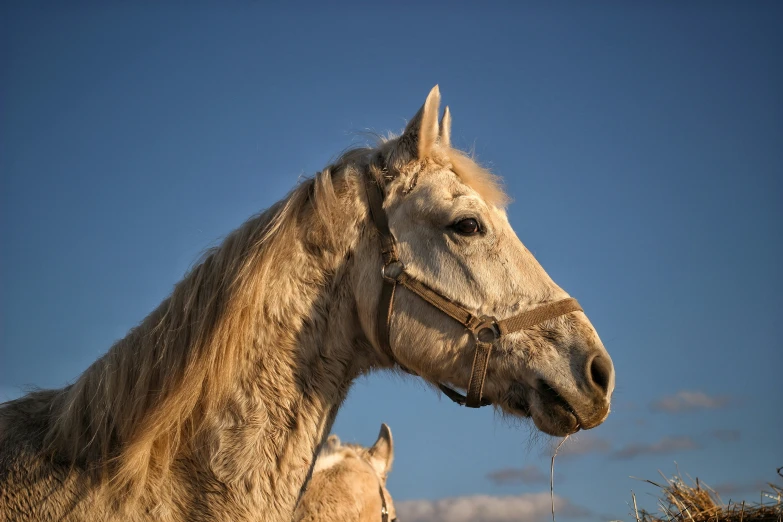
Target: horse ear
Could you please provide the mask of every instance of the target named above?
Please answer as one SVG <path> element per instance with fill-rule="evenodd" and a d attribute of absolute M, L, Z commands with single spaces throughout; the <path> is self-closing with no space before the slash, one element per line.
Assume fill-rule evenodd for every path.
<path fill-rule="evenodd" d="M 438 84 L 429 93 L 424 104 L 408 124 L 399 140 L 399 145 L 407 149 L 410 158 L 424 159 L 428 154 L 438 137 L 439 133 L 439 128 L 437 118 L 440 101 L 440 94 Z"/>
<path fill-rule="evenodd" d="M 327 450 L 331 451 L 335 450 L 341 446 L 341 441 L 337 435 L 333 434 L 327 438 L 325 446 Z"/>
<path fill-rule="evenodd" d="M 451 118 L 450 112 L 448 106 L 446 106 L 444 112 L 440 125 L 440 144 L 445 147 L 450 147 Z"/>
<path fill-rule="evenodd" d="M 394 457 L 394 452 L 392 434 L 389 426 L 383 423 L 377 440 L 369 451 L 370 461 L 373 466 L 381 477 L 385 478 L 386 475 L 391 469 Z"/>

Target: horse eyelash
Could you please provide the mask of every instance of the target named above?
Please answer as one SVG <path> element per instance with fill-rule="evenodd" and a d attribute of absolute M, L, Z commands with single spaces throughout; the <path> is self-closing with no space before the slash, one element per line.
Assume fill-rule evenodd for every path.
<path fill-rule="evenodd" d="M 452 221 L 447 228 L 452 229 L 455 225 L 461 221 L 468 219 L 472 219 L 476 221 L 478 225 L 478 230 L 477 234 L 482 235 L 486 235 L 486 229 L 484 225 L 482 220 L 477 216 L 468 214 L 469 215 L 460 216 Z"/>
<path fill-rule="evenodd" d="M 417 174 L 413 176 L 412 176 L 411 180 L 407 187 L 406 186 L 403 190 L 403 194 L 406 195 L 410 193 L 416 186 L 418 181 L 418 174 Z"/>

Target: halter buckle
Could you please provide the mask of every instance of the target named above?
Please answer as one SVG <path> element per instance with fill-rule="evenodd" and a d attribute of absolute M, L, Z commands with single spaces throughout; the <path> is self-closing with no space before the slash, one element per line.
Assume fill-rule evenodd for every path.
<path fill-rule="evenodd" d="M 405 266 L 401 261 L 395 260 L 381 267 L 381 274 L 384 279 L 390 282 L 396 282 L 402 273 L 404 272 Z"/>
<path fill-rule="evenodd" d="M 500 329 L 496 319 L 492 317 L 484 316 L 479 319 L 479 323 L 471 330 L 477 343 L 493 343 L 499 339 L 501 335 Z"/>

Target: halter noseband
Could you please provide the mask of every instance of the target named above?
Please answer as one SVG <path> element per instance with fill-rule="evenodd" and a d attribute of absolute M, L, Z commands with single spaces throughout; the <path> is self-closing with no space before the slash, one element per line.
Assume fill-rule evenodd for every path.
<path fill-rule="evenodd" d="M 390 358 L 406 372 L 417 375 L 397 361 L 391 349 L 389 333 L 396 286 L 401 285 L 462 325 L 473 334 L 476 346 L 466 396 L 441 383 L 437 384 L 444 394 L 457 404 L 473 408 L 490 405 L 491 401 L 482 397 L 489 359 L 494 343 L 505 335 L 525 329 L 550 319 L 582 309 L 576 299 L 568 298 L 543 305 L 502 320 L 489 316 L 478 317 L 464 307 L 447 298 L 407 273 L 404 265 L 398 258 L 395 239 L 389 227 L 387 217 L 383 207 L 384 191 L 369 168 L 365 187 L 367 194 L 370 213 L 380 239 L 383 264 L 381 269 L 383 283 L 379 304 L 376 328 L 377 341 Z"/>

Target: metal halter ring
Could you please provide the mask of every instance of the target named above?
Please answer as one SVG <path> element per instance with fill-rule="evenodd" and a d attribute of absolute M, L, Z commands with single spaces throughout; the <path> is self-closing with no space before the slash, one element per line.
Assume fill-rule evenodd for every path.
<path fill-rule="evenodd" d="M 492 343 L 499 339 L 501 335 L 500 329 L 495 318 L 489 317 L 482 317 L 478 325 L 474 328 L 472 330 L 476 342 L 485 343 Z"/>
<path fill-rule="evenodd" d="M 381 273 L 384 279 L 391 282 L 396 282 L 400 275 L 404 272 L 405 266 L 401 261 L 397 260 L 385 265 L 381 269 Z"/>

